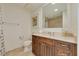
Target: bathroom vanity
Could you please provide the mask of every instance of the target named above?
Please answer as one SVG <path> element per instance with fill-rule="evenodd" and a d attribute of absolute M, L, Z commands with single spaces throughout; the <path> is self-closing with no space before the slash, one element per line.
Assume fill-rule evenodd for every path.
<path fill-rule="evenodd" d="M 57 4 L 57 3 L 54 5 L 53 6 L 50 2 L 50 4 L 47 4 L 40 9 L 39 12 L 34 15 L 37 15 L 37 18 L 34 18 L 38 20 L 36 21 L 35 21 L 37 25 L 33 26 L 34 31 L 33 29 L 32 42 L 32 51 L 35 55 L 40 56 L 77 56 L 77 40 L 76 35 L 77 37 L 76 33 L 77 34 L 76 28 L 77 30 L 76 26 L 77 26 L 75 22 L 77 21 L 75 20 L 76 18 L 74 15 L 75 12 L 76 14 L 76 10 L 75 8 L 72 12 L 72 8 L 73 9 L 75 5 L 69 4 L 64 4 L 66 3 L 62 4 Z M 62 33 L 64 34 L 59 34 Z M 36 33 L 38 34 L 35 34 Z"/>
<path fill-rule="evenodd" d="M 69 38 L 65 38 L 67 37 L 63 38 L 58 38 L 46 36 L 38 34 L 39 35 L 35 34 L 33 35 L 32 36 L 32 52 L 37 56 L 77 56 L 77 46 L 76 41 L 73 40 L 75 39 Z M 70 41 L 69 42 L 69 40 L 70 40 Z M 71 40 L 72 40 L 72 41 L 71 42 Z"/>

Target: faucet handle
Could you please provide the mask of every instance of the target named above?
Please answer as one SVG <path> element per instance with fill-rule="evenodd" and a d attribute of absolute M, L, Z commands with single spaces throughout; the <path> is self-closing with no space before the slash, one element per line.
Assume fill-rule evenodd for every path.
<path fill-rule="evenodd" d="M 48 32 L 49 35 L 51 35 L 51 32 Z"/>

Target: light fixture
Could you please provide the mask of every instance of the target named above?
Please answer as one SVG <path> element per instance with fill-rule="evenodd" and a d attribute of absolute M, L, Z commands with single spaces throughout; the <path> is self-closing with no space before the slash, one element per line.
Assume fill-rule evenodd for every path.
<path fill-rule="evenodd" d="M 54 9 L 55 12 L 59 11 L 57 10 L 59 9 Z"/>
<path fill-rule="evenodd" d="M 51 4 L 54 5 L 55 5 L 55 1 L 52 1 Z"/>
<path fill-rule="evenodd" d="M 53 5 L 55 5 L 55 3 L 50 3 Z"/>

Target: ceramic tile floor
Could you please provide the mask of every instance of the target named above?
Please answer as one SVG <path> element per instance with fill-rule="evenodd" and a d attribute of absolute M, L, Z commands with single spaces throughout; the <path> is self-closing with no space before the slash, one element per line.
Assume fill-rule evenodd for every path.
<path fill-rule="evenodd" d="M 35 55 L 31 52 L 33 51 L 24 52 L 24 49 L 20 48 L 13 50 L 6 53 L 6 56 L 33 56 Z"/>

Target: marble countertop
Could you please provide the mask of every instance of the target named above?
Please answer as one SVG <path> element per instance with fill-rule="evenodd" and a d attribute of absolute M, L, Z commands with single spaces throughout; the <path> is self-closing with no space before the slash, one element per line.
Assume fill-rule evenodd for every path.
<path fill-rule="evenodd" d="M 56 35 L 52 36 L 47 34 L 41 34 L 37 33 L 39 34 L 32 34 L 34 35 L 44 37 L 54 39 L 67 42 L 74 43 L 76 44 L 77 43 L 77 39 L 73 37 L 68 37 L 70 36 L 67 37 L 66 35 L 66 37 L 62 35 Z"/>

